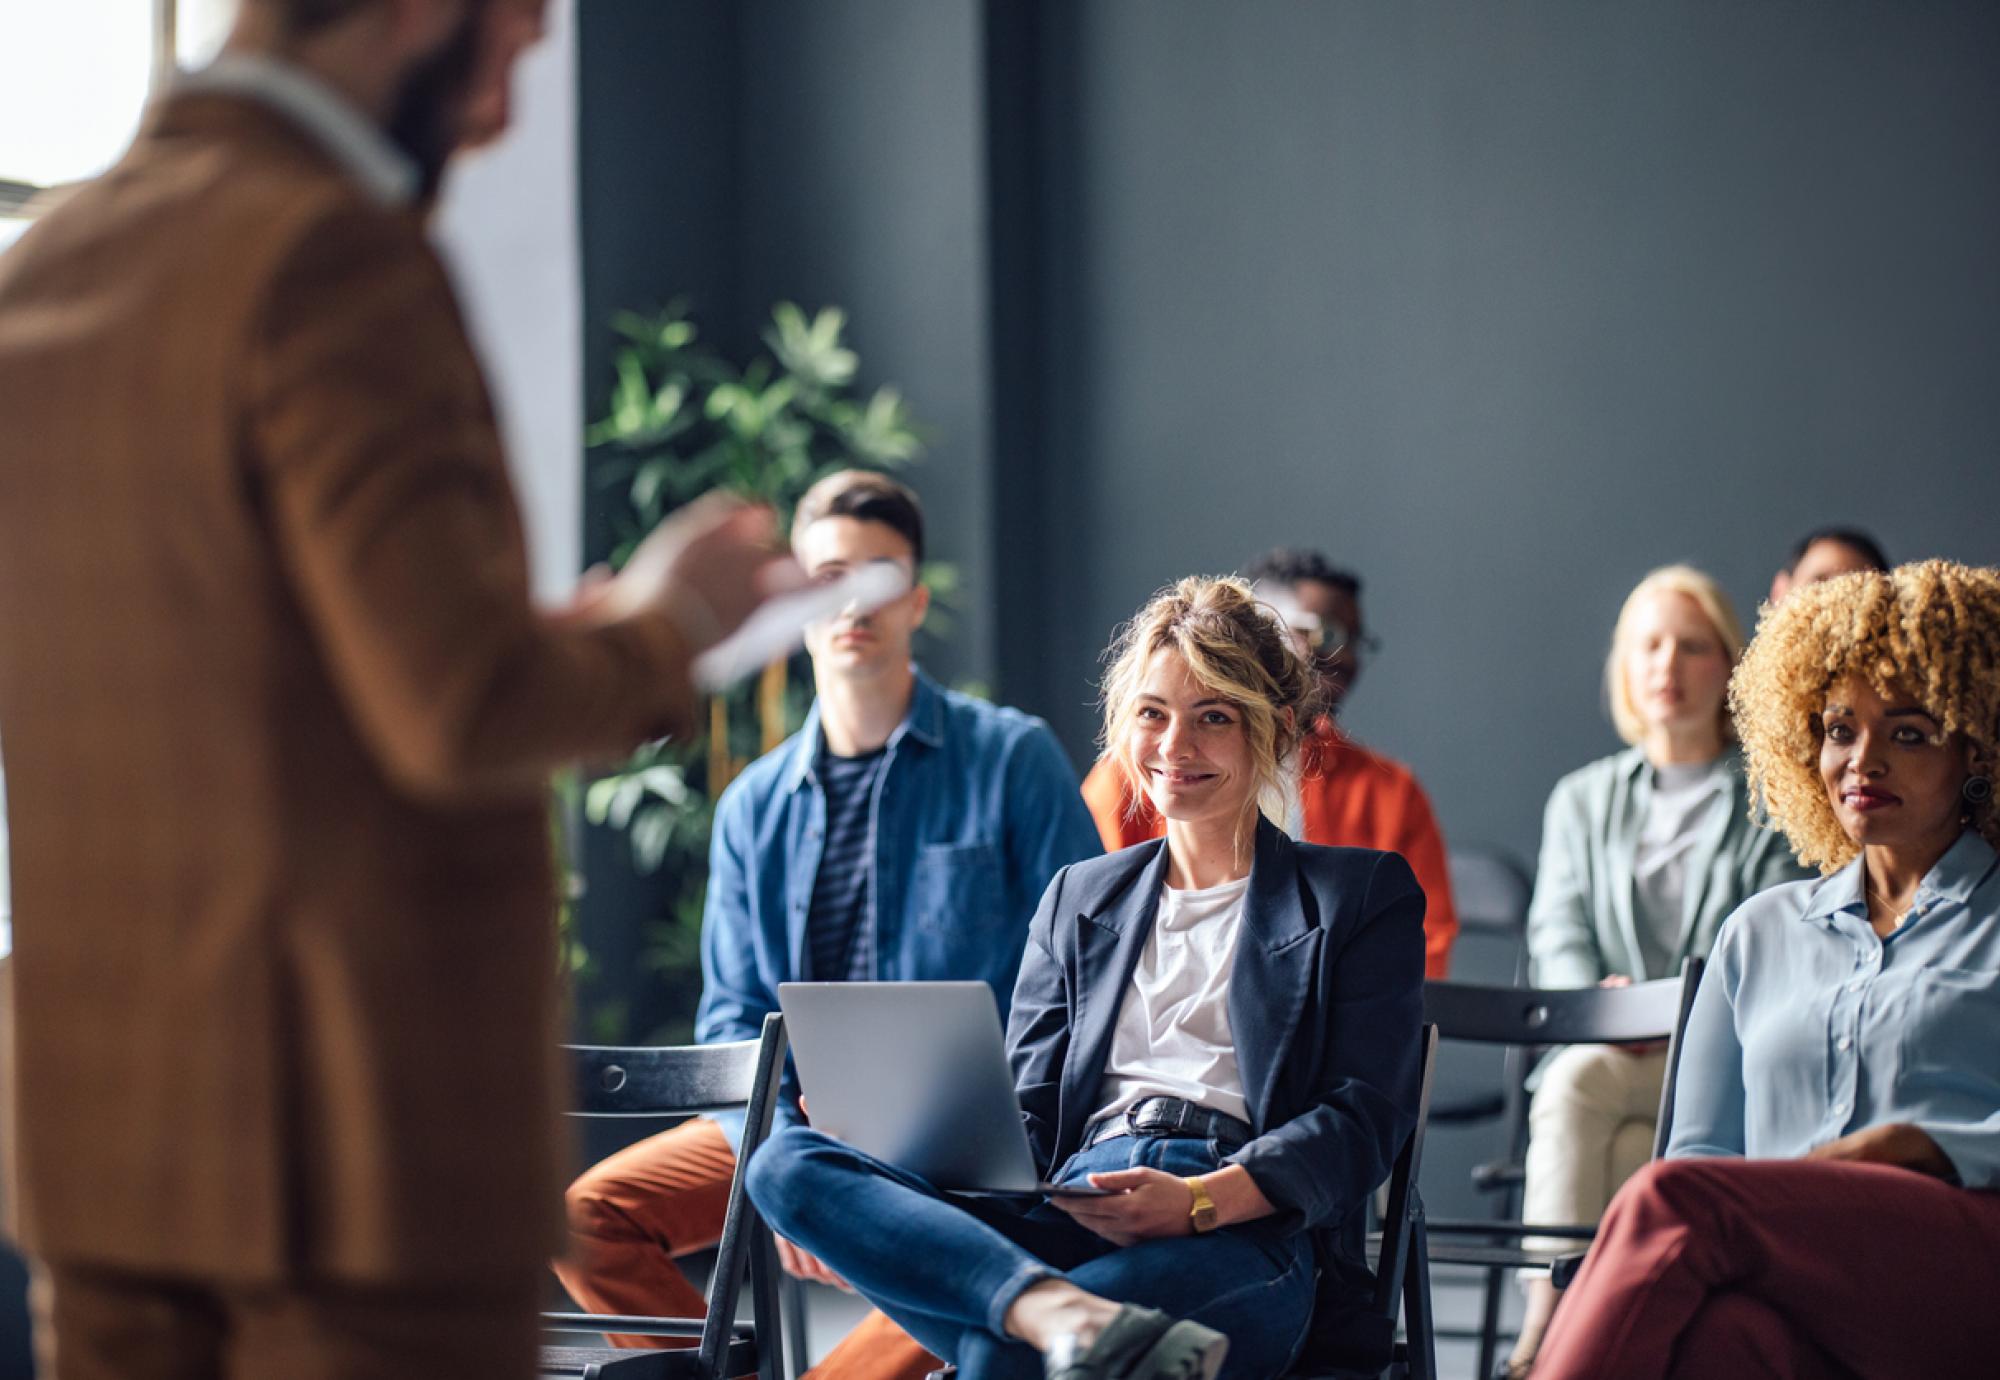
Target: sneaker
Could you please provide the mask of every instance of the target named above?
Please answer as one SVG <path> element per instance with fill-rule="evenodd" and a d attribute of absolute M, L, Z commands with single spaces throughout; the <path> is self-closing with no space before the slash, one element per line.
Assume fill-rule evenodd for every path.
<path fill-rule="evenodd" d="M 1228 1339 L 1220 1333 L 1191 1321 L 1176 1321 L 1160 1311 L 1125 1304 L 1087 1348 L 1059 1341 L 1046 1354 L 1048 1380 L 1215 1380 L 1228 1351 Z"/>

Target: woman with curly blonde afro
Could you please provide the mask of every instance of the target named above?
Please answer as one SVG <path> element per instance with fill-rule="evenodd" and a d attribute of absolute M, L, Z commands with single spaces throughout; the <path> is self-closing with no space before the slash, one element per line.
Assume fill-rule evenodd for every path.
<path fill-rule="evenodd" d="M 1595 1249 L 1554 1322 L 1537 1377 L 1786 1374 L 1872 1377 L 1989 1373 L 2000 1339 L 2000 1089 L 2000 824 L 1994 808 L 1994 774 L 2000 767 L 2000 572 L 1934 561 L 1831 579 L 1771 607 L 1731 682 L 1730 700 L 1761 809 L 1821 878 L 1776 887 L 1749 900 L 1724 925 L 1686 1030 L 1669 1156 L 1634 1178 L 1613 1204 Z"/>

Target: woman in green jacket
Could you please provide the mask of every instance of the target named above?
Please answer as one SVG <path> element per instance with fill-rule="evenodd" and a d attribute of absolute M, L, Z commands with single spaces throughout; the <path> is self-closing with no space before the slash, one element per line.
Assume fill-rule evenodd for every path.
<path fill-rule="evenodd" d="M 1746 640 L 1729 599 L 1709 576 L 1685 565 L 1654 570 L 1629 594 L 1618 619 L 1605 669 L 1605 687 L 1614 723 L 1629 748 L 1563 777 L 1549 797 L 1528 932 L 1532 982 L 1547 988 L 1615 985 L 1673 976 L 1687 956 L 1706 956 L 1722 920 L 1752 893 L 1805 875 L 1779 835 L 1754 825 L 1725 700 L 1727 682 Z M 1523 1218 L 1541 1223 L 1595 1223 L 1617 1188 L 1649 1158 L 1665 1067 L 1664 1049 L 1572 1045 L 1542 1065 L 1531 1101 Z M 1527 1314 L 1506 1375 L 1527 1376 L 1558 1297 L 1544 1277 L 1529 1278 Z"/>

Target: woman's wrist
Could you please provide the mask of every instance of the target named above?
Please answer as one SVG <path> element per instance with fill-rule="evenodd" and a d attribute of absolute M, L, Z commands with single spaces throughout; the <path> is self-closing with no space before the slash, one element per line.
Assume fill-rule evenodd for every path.
<path fill-rule="evenodd" d="M 1198 1177 L 1215 1207 L 1215 1225 L 1219 1227 L 1255 1220 L 1272 1215 L 1277 1209 L 1265 1196 L 1247 1169 L 1240 1165 L 1227 1165 L 1217 1170 Z"/>

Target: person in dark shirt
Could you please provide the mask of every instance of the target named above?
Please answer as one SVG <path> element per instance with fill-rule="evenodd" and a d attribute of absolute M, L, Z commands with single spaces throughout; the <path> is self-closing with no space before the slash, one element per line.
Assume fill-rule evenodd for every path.
<path fill-rule="evenodd" d="M 1855 528 L 1825 527 L 1808 532 L 1793 545 L 1786 564 L 1774 575 L 1768 600 L 1771 605 L 1780 604 L 1792 590 L 1856 571 L 1888 572 L 1890 566 L 1881 546 L 1868 534 Z"/>
<path fill-rule="evenodd" d="M 1072 766 L 1040 719 L 944 689 L 911 663 L 911 640 L 926 615 L 929 593 L 916 579 L 924 554 L 922 511 L 909 489 L 881 475 L 848 470 L 825 478 L 802 498 L 793 522 L 793 548 L 811 578 L 826 582 L 869 562 L 889 562 L 908 577 L 907 592 L 871 613 L 847 612 L 807 633 L 818 696 L 799 733 L 746 768 L 717 802 L 702 937 L 704 987 L 696 1036 L 705 1043 L 755 1038 L 783 980 L 986 980 L 1006 1009 L 1037 900 L 1060 867 L 1101 851 Z M 573 1249 L 555 1269 L 574 1299 L 593 1313 L 699 1316 L 704 1302 L 672 1261 L 719 1238 L 741 1119 L 700 1118 L 633 1145 L 585 1172 L 567 1193 Z M 939 1362 L 879 1313 L 870 1316 L 815 1371 L 816 1380 L 918 1380 Z M 781 1241 L 785 1267 L 800 1277 L 839 1284 L 817 1261 Z M 794 1076 L 788 1074 L 776 1124 L 800 1124 Z M 673 1339 L 630 1338 L 630 1345 L 675 1345 Z"/>

